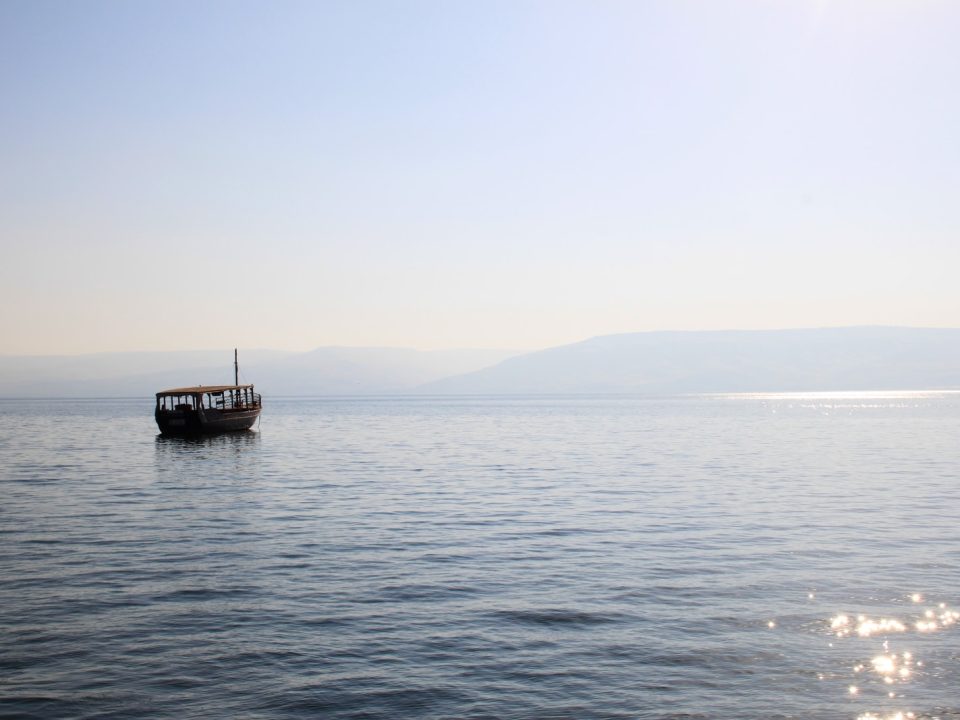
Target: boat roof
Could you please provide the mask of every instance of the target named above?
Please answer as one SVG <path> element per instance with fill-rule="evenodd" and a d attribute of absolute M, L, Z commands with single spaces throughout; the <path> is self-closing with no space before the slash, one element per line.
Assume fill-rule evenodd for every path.
<path fill-rule="evenodd" d="M 214 385 L 204 386 L 202 385 L 164 390 L 155 394 L 159 397 L 164 396 L 183 395 L 203 393 L 221 393 L 227 391 L 249 389 L 253 388 L 253 384 L 246 384 L 244 385 Z"/>

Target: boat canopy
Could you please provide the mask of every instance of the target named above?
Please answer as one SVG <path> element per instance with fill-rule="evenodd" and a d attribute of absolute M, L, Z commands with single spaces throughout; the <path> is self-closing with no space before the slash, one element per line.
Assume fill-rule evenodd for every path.
<path fill-rule="evenodd" d="M 177 388 L 166 390 L 156 393 L 156 397 L 177 396 L 211 393 L 215 394 L 232 391 L 251 389 L 254 387 L 251 383 L 244 385 L 220 385 L 200 386 Z"/>

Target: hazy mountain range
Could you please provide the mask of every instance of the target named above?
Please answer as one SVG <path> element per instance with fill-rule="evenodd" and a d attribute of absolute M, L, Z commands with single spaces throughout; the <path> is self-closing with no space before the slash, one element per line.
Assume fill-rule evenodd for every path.
<path fill-rule="evenodd" d="M 759 331 L 649 332 L 606 336 L 510 358 L 493 367 L 429 383 L 420 390 L 439 393 L 633 393 L 661 394 L 730 392 L 933 389 L 960 388 L 960 329 L 858 327 Z"/>
<path fill-rule="evenodd" d="M 506 350 L 419 351 L 399 348 L 322 348 L 303 353 L 257 350 L 241 350 L 241 382 L 254 382 L 266 396 L 413 393 L 460 394 L 629 393 L 663 394 L 721 392 L 935 389 L 960 389 L 960 329 L 855 327 L 759 331 L 650 332 L 595 337 L 581 342 L 520 355 Z M 149 396 L 161 389 L 182 385 L 230 383 L 233 377 L 231 350 L 195 352 L 143 353 L 113 353 L 76 356 L 0 356 L 0 397 L 100 397 Z"/>
<path fill-rule="evenodd" d="M 362 348 L 326 347 L 303 353 L 263 350 L 240 350 L 240 383 L 251 382 L 265 395 L 319 395 L 404 393 L 434 380 L 465 373 L 495 364 L 514 352 L 502 350 L 469 350 L 423 351 L 399 348 Z M 231 384 L 234 378 L 232 348 L 214 351 L 106 353 L 75 356 L 0 356 L 0 397 L 127 397 L 150 396 L 161 389 L 200 384 Z"/>

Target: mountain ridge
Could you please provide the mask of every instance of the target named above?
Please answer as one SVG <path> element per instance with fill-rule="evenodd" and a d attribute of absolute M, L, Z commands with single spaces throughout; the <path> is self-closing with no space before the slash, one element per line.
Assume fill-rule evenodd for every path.
<path fill-rule="evenodd" d="M 811 328 L 762 330 L 662 331 L 597 336 L 582 341 L 509 358 L 495 366 L 460 376 L 433 381 L 420 388 L 419 392 L 443 394 L 518 394 L 621 393 L 671 394 L 718 392 L 749 392 L 912 389 L 947 389 L 960 387 L 960 328 L 915 328 L 892 326 L 856 326 L 841 328 Z"/>
<path fill-rule="evenodd" d="M 960 329 L 892 326 L 855 326 L 838 328 L 802 328 L 767 330 L 669 330 L 603 335 L 527 353 L 492 349 L 422 351 L 409 348 L 326 346 L 307 351 L 241 350 L 241 382 L 254 382 L 266 396 L 302 395 L 449 394 L 551 394 L 626 393 L 659 394 L 857 390 L 928 390 L 960 388 Z M 231 350 L 97 353 L 80 356 L 0 356 L 0 397 L 143 397 L 168 387 L 233 382 L 232 351 Z"/>
<path fill-rule="evenodd" d="M 253 382 L 264 395 L 317 395 L 382 394 L 408 391 L 429 380 L 459 374 L 498 362 L 514 352 L 509 350 L 483 349 L 472 350 L 422 351 L 405 348 L 378 348 L 327 346 L 304 352 L 240 349 L 240 382 Z M 229 350 L 95 353 L 78 356 L 0 356 L 0 397 L 148 397 L 165 388 L 199 384 L 233 383 L 233 351 Z"/>

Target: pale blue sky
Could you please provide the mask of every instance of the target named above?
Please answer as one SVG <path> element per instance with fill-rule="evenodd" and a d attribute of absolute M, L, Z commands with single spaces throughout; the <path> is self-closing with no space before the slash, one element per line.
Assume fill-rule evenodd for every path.
<path fill-rule="evenodd" d="M 862 324 L 960 326 L 960 3 L 907 0 L 544 2 L 57 2 L 0 0 L 0 354 L 245 347 L 304 349 L 330 344 L 533 349 L 607 333 L 662 329 L 760 328 Z"/>

